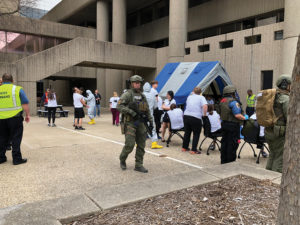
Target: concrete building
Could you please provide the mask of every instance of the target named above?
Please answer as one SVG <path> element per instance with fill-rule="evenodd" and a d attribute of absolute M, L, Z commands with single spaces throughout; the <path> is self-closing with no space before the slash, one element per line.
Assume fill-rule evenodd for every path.
<path fill-rule="evenodd" d="M 244 102 L 247 89 L 251 88 L 256 92 L 264 88 L 271 88 L 280 74 L 292 72 L 296 49 L 297 39 L 300 33 L 300 0 L 134 0 L 63 0 L 39 20 L 7 15 L 0 16 L 0 73 L 11 72 L 15 77 L 16 82 L 23 86 L 30 97 L 32 112 L 36 111 L 37 102 L 47 87 L 56 89 L 59 102 L 65 105 L 72 105 L 71 87 L 76 85 L 91 89 L 98 88 L 103 97 L 102 105 L 107 105 L 113 90 L 121 93 L 125 86 L 127 78 L 132 74 L 139 73 L 147 80 L 152 80 L 167 62 L 194 61 L 221 61 L 236 86 Z"/>

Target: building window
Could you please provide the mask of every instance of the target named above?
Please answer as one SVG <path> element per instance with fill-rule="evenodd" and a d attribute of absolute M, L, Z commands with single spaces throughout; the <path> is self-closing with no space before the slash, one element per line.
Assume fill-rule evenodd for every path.
<path fill-rule="evenodd" d="M 185 53 L 186 55 L 190 55 L 190 48 L 185 48 Z"/>
<path fill-rule="evenodd" d="M 153 11 L 154 11 L 152 6 L 150 7 L 148 7 L 142 10 L 141 13 L 141 25 L 148 23 L 152 21 L 153 21 Z"/>
<path fill-rule="evenodd" d="M 220 45 L 220 49 L 232 48 L 233 46 L 233 40 L 229 40 L 227 41 L 223 41 L 219 43 Z"/>
<path fill-rule="evenodd" d="M 242 24 L 243 30 L 247 29 L 254 28 L 256 24 L 255 22 L 255 18 L 251 19 L 250 19 L 242 21 Z"/>
<path fill-rule="evenodd" d="M 280 31 L 275 31 L 274 34 L 274 40 L 282 40 L 283 38 L 283 30 L 278 30 Z"/>
<path fill-rule="evenodd" d="M 255 36 L 251 36 L 245 37 L 245 43 L 246 45 L 250 45 L 254 44 L 261 43 L 261 35 L 253 35 Z"/>
<path fill-rule="evenodd" d="M 210 45 L 208 44 L 204 45 L 202 45 L 198 46 L 198 51 L 201 52 L 205 52 L 210 51 Z"/>
<path fill-rule="evenodd" d="M 261 82 L 262 80 L 261 85 L 262 83 L 261 88 L 262 90 L 271 89 L 273 88 L 273 71 L 271 70 L 267 71 L 261 71 Z"/>

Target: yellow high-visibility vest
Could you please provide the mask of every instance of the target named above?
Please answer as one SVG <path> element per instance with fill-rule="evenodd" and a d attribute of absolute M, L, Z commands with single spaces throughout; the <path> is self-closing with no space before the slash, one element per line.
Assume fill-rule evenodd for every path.
<path fill-rule="evenodd" d="M 23 110 L 21 105 L 21 101 L 19 93 L 22 88 L 22 87 L 11 84 L 4 84 L 0 86 L 0 119 L 6 119 L 11 118 L 17 115 L 17 114 Z"/>
<path fill-rule="evenodd" d="M 247 106 L 250 107 L 255 107 L 255 101 L 256 95 L 253 95 L 249 97 L 249 95 L 247 95 Z"/>

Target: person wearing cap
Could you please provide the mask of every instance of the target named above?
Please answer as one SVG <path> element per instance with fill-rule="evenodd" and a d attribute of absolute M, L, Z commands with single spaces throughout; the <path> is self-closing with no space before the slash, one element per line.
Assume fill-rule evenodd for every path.
<path fill-rule="evenodd" d="M 131 88 L 126 92 L 122 94 L 118 103 L 117 108 L 122 114 L 121 128 L 125 134 L 125 144 L 119 157 L 120 161 L 120 166 L 122 170 L 127 170 L 126 161 L 128 156 L 133 150 L 136 142 L 137 146 L 136 148 L 135 163 L 135 171 L 146 173 L 149 171 L 143 166 L 143 160 L 145 152 L 146 136 L 146 127 L 141 118 L 141 114 L 145 115 L 148 119 L 150 123 L 149 127 L 152 131 L 153 127 L 153 120 L 149 108 L 146 97 L 142 92 L 142 86 L 143 79 L 139 75 L 135 75 L 130 78 Z M 124 123 L 124 130 L 122 127 Z"/>
<path fill-rule="evenodd" d="M 239 144 L 240 134 L 240 126 L 244 120 L 249 120 L 248 114 L 244 116 L 240 103 L 236 97 L 236 89 L 233 85 L 229 85 L 224 88 L 223 93 L 223 97 L 220 103 L 220 116 L 222 121 L 221 126 L 222 131 L 221 150 L 221 164 L 229 163 L 236 160 L 236 152 L 238 148 Z"/>
<path fill-rule="evenodd" d="M 13 84 L 13 79 L 12 75 L 8 74 L 4 74 L 2 77 L 3 84 L 0 87 L 0 164 L 7 161 L 6 153 L 6 149 L 7 143 L 12 142 L 12 152 L 13 164 L 16 165 L 22 164 L 27 162 L 27 159 L 23 158 L 22 157 L 20 146 L 22 141 L 23 131 L 23 110 L 25 113 L 25 121 L 28 123 L 30 120 L 29 106 L 29 102 L 27 97 L 22 87 Z"/>
<path fill-rule="evenodd" d="M 287 122 L 289 99 L 290 91 L 292 80 L 291 75 L 284 74 L 279 77 L 276 83 L 277 91 L 274 102 L 274 107 L 273 105 L 275 116 L 279 119 L 275 123 L 273 127 L 265 127 L 265 138 L 269 146 L 270 152 L 267 164 L 266 169 L 282 173 L 283 159 L 283 153 L 284 149 L 286 126 Z"/>

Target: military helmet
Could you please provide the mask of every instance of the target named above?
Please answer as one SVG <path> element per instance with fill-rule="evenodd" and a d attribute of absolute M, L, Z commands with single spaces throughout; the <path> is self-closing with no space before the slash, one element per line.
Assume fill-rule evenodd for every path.
<path fill-rule="evenodd" d="M 143 78 L 141 76 L 137 75 L 132 75 L 134 76 L 130 77 L 130 81 L 131 83 L 134 82 L 138 82 L 142 83 L 143 82 Z"/>
<path fill-rule="evenodd" d="M 287 74 L 282 74 L 284 75 L 281 75 L 278 79 L 276 83 L 276 86 L 279 88 L 286 89 L 288 85 L 290 85 L 292 83 L 292 79 L 291 75 Z"/>
<path fill-rule="evenodd" d="M 237 92 L 236 91 L 236 90 L 235 86 L 231 85 L 226 86 L 223 90 L 223 94 L 229 94 Z"/>

